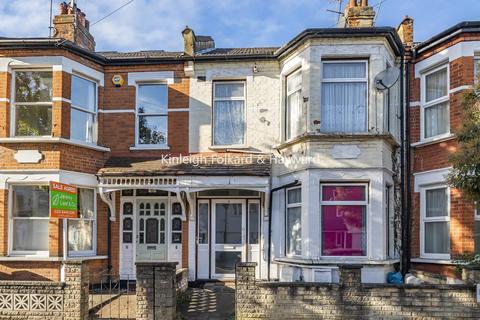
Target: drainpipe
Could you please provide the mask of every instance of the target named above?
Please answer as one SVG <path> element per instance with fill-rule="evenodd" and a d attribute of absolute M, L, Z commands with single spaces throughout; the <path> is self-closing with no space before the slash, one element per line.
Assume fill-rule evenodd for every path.
<path fill-rule="evenodd" d="M 406 257 L 407 255 L 406 271 L 410 271 L 411 247 L 411 190 L 411 158 L 410 135 L 410 125 L 409 121 L 410 117 L 410 112 L 409 108 L 410 100 L 410 90 L 409 86 L 410 76 L 410 62 L 406 60 L 406 73 L 407 85 L 405 89 L 406 91 L 407 106 L 406 109 L 406 142 L 406 188 L 407 192 L 406 207 L 406 217 L 408 225 L 406 232 L 407 240 L 407 246 Z"/>
<path fill-rule="evenodd" d="M 108 283 L 110 283 L 111 277 L 112 264 L 111 249 L 111 221 L 110 217 L 111 213 L 110 208 L 107 208 L 108 217 L 107 218 L 107 254 L 108 258 L 107 262 L 108 276 Z"/>
<path fill-rule="evenodd" d="M 270 190 L 269 203 L 269 209 L 268 216 L 269 220 L 268 229 L 268 254 L 267 269 L 268 279 L 270 282 L 271 276 L 270 277 L 271 262 L 271 247 L 272 225 L 272 197 L 274 192 L 299 185 L 299 180 L 295 180 L 295 181 L 290 183 Z"/>

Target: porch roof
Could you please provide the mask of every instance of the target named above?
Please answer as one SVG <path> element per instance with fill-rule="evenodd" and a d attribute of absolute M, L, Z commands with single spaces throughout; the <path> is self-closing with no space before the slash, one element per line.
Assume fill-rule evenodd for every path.
<path fill-rule="evenodd" d="M 270 175 L 271 169 L 271 156 L 266 154 L 226 153 L 201 153 L 188 156 L 183 156 L 164 158 L 128 158 L 114 157 L 109 159 L 103 168 L 99 170 L 98 175 L 102 177 L 119 176 L 129 177 L 136 176 L 140 177 L 147 176 L 253 176 L 266 177 Z"/>

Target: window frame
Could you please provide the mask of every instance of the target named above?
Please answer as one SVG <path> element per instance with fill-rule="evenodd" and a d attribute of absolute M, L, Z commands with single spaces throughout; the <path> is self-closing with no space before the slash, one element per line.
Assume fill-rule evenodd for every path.
<path fill-rule="evenodd" d="M 212 127 L 211 134 L 211 145 L 214 147 L 230 147 L 245 148 L 247 144 L 247 84 L 246 80 L 214 80 L 212 87 L 212 109 L 211 120 L 212 118 L 211 127 Z M 215 144 L 215 101 L 244 101 L 244 108 L 243 112 L 244 116 L 244 121 L 243 144 Z M 216 84 L 242 84 L 244 89 L 243 90 L 243 97 L 241 98 L 235 97 L 225 98 L 216 98 L 215 94 Z"/>
<path fill-rule="evenodd" d="M 451 222 L 451 190 L 449 186 L 445 184 L 434 184 L 436 185 L 422 186 L 420 192 L 420 257 L 422 258 L 440 260 L 451 260 L 451 254 L 445 254 L 425 253 L 425 227 L 426 223 L 433 222 Z M 447 211 L 448 215 L 441 217 L 426 217 L 426 209 L 427 204 L 426 199 L 426 194 L 428 190 L 437 190 L 440 189 L 446 189 L 447 195 Z M 451 245 L 451 239 L 450 234 L 449 236 L 449 245 Z M 450 233 L 451 225 L 449 228 L 449 234 Z"/>
<path fill-rule="evenodd" d="M 299 67 L 286 75 L 284 78 L 285 84 L 285 122 L 284 126 L 285 126 L 284 134 L 285 138 L 284 140 L 286 141 L 290 141 L 300 135 L 289 136 L 289 132 L 288 131 L 289 125 L 288 125 L 291 121 L 291 119 L 288 99 L 291 95 L 296 93 L 298 92 L 302 93 L 303 89 L 303 71 L 301 67 Z M 301 84 L 299 88 L 294 90 L 288 90 L 288 79 L 293 76 L 297 76 L 295 75 L 300 74 L 301 82 Z M 302 100 L 301 99 L 302 107 L 303 110 L 303 96 L 301 96 Z"/>
<path fill-rule="evenodd" d="M 88 113 L 92 115 L 94 119 L 92 137 L 93 141 L 89 142 L 89 141 L 80 140 L 71 138 L 71 127 L 70 130 L 70 140 L 77 141 L 86 144 L 96 145 L 98 140 L 98 81 L 92 78 L 85 76 L 81 73 L 73 72 L 71 76 L 72 79 L 71 84 L 71 89 L 73 89 L 73 78 L 76 77 L 80 78 L 93 83 L 95 85 L 94 102 L 94 111 L 93 112 L 82 107 L 74 105 L 73 101 L 72 99 L 70 105 L 71 109 L 75 109 L 82 112 Z"/>
<path fill-rule="evenodd" d="M 320 256 L 331 259 L 363 259 L 369 256 L 370 249 L 369 244 L 369 240 L 370 236 L 368 230 L 370 224 L 369 217 L 369 204 L 370 200 L 369 189 L 369 183 L 365 182 L 320 182 L 320 223 Z M 323 215 L 322 208 L 324 205 L 328 206 L 351 206 L 356 205 L 365 206 L 365 255 L 351 256 L 343 256 L 323 255 Z M 365 201 L 323 201 L 323 186 L 342 186 L 346 187 L 353 186 L 363 186 L 365 189 Z"/>
<path fill-rule="evenodd" d="M 154 80 L 150 81 L 143 81 L 135 83 L 135 149 L 158 149 L 162 150 L 169 149 L 168 143 L 168 139 L 169 111 L 169 85 L 167 81 L 163 80 Z M 139 105 L 139 87 L 143 85 L 164 85 L 167 91 L 166 94 L 166 113 L 139 113 L 138 109 Z M 161 144 L 141 144 L 139 140 L 140 139 L 139 128 L 139 116 L 159 116 L 166 117 L 167 120 L 167 124 L 165 132 L 165 143 Z"/>
<path fill-rule="evenodd" d="M 474 55 L 474 84 L 476 84 L 480 82 L 480 54 L 476 54 L 478 55 Z"/>
<path fill-rule="evenodd" d="M 94 213 L 93 218 L 73 218 L 65 219 L 67 223 L 64 223 L 64 229 L 65 227 L 64 233 L 66 236 L 66 251 L 67 257 L 71 258 L 72 257 L 76 257 L 95 256 L 97 251 L 97 192 L 94 187 L 82 186 L 77 186 L 77 197 L 78 195 L 78 189 L 86 189 L 93 190 L 94 194 L 94 200 L 93 198 L 94 206 Z M 69 250 L 68 245 L 69 247 L 69 242 L 68 225 L 70 221 L 83 221 L 81 220 L 93 221 L 92 232 L 92 250 L 74 251 Z M 121 236 L 123 236 L 123 232 Z"/>
<path fill-rule="evenodd" d="M 50 191 L 49 184 L 40 182 L 38 183 L 27 182 L 25 183 L 19 183 L 9 184 L 8 189 L 8 230 L 7 243 L 8 251 L 7 249 L 8 256 L 25 257 L 37 257 L 48 258 L 50 255 L 49 251 L 50 249 L 50 242 L 48 239 L 48 250 L 13 250 L 13 219 L 19 219 L 25 220 L 30 218 L 13 218 L 14 202 L 13 189 L 17 186 L 29 186 L 33 187 L 40 186 L 44 186 L 48 187 L 49 191 L 49 198 L 50 196 Z M 38 220 L 50 220 L 50 215 L 48 217 L 44 217 L 32 218 Z M 48 234 L 50 237 L 50 231 L 48 228 Z"/>
<path fill-rule="evenodd" d="M 436 66 L 425 71 L 421 75 L 421 88 L 420 92 L 421 96 L 420 119 L 420 141 L 425 142 L 433 141 L 445 138 L 451 136 L 450 105 L 450 73 L 449 62 L 445 62 Z M 447 103 L 448 122 L 447 127 L 447 132 L 441 134 L 426 138 L 425 135 L 426 131 L 425 124 L 425 109 L 441 104 L 442 103 Z M 428 102 L 426 100 L 426 91 L 427 82 L 426 80 L 427 76 L 439 71 L 446 68 L 447 74 L 447 89 L 447 95 Z"/>
<path fill-rule="evenodd" d="M 302 211 L 303 207 L 302 205 L 302 201 L 290 204 L 288 202 L 288 193 L 293 190 L 299 189 L 302 198 L 302 187 L 300 184 L 299 186 L 295 186 L 285 189 L 285 214 L 284 218 L 285 224 L 284 233 L 285 239 L 284 244 L 285 246 L 284 253 L 286 257 L 301 257 L 303 251 L 302 222 Z M 300 254 L 293 253 L 288 252 L 288 237 L 289 239 L 288 230 L 288 222 L 289 210 L 287 210 L 293 208 L 300 208 L 300 226 L 301 230 L 300 235 L 301 233 L 300 242 Z"/>
<path fill-rule="evenodd" d="M 16 68 L 12 70 L 11 86 L 10 91 L 11 100 L 10 107 L 10 137 L 21 138 L 35 138 L 39 139 L 44 138 L 49 138 L 53 136 L 53 102 L 54 98 L 53 91 L 53 68 L 49 67 L 30 67 L 28 68 Z M 17 104 L 16 99 L 16 72 L 52 72 L 52 100 L 49 102 L 34 102 L 18 103 L 19 105 L 32 106 L 50 106 L 52 112 L 52 116 L 51 131 L 49 135 L 29 136 L 19 135 L 16 134 L 16 108 Z"/>
<path fill-rule="evenodd" d="M 366 115 L 365 122 L 365 131 L 359 132 L 347 132 L 337 131 L 331 132 L 327 131 L 323 131 L 320 124 L 320 132 L 327 134 L 364 134 L 369 132 L 369 110 L 370 91 L 369 74 L 370 76 L 369 67 L 369 58 L 363 59 L 329 59 L 321 61 L 321 87 L 325 83 L 352 83 L 365 82 L 366 86 L 366 95 L 365 104 L 366 108 L 365 115 Z M 365 63 L 365 78 L 333 78 L 325 79 L 323 69 L 324 64 L 332 64 L 335 63 Z M 322 121 L 321 116 L 323 106 L 320 100 L 320 121 Z M 322 87 L 320 90 L 320 96 L 322 93 Z"/>

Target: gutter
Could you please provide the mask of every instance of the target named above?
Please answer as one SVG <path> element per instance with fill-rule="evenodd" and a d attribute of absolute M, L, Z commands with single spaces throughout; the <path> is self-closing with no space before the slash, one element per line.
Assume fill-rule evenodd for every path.
<path fill-rule="evenodd" d="M 268 259 L 267 264 L 267 269 L 268 281 L 272 280 L 271 279 L 270 271 L 271 269 L 271 248 L 272 226 L 272 197 L 274 192 L 288 188 L 300 185 L 299 180 L 296 180 L 292 182 L 276 188 L 271 189 L 270 192 L 269 199 L 268 226 L 268 246 L 267 255 Z"/>

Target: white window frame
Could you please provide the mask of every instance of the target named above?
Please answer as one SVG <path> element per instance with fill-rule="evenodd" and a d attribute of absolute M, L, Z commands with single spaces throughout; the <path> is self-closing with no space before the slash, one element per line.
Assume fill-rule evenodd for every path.
<path fill-rule="evenodd" d="M 287 246 L 289 236 L 288 231 L 288 216 L 289 214 L 288 209 L 293 208 L 300 208 L 301 216 L 300 220 L 300 224 L 301 230 L 303 229 L 302 220 L 302 201 L 300 202 L 289 204 L 288 201 L 288 193 L 292 190 L 296 190 L 297 188 L 300 192 L 302 198 L 303 197 L 302 192 L 302 186 L 300 185 L 301 186 L 290 187 L 292 188 L 287 188 L 285 191 L 285 215 L 284 219 L 285 223 L 284 233 L 285 237 L 285 248 L 284 252 L 286 257 L 299 257 L 302 255 L 303 249 L 303 237 L 300 238 L 301 247 L 300 250 L 300 254 L 297 254 L 288 252 L 288 244 Z"/>
<path fill-rule="evenodd" d="M 429 222 L 450 222 L 451 206 L 451 194 L 450 196 L 451 191 L 447 184 L 437 184 L 436 185 L 422 186 L 420 190 L 420 217 L 421 215 L 420 224 L 420 254 L 421 258 L 441 260 L 451 260 L 451 254 L 441 254 L 425 253 L 425 224 Z M 448 215 L 443 217 L 426 217 L 426 192 L 429 190 L 435 190 L 438 189 L 447 189 L 447 209 Z M 450 244 L 451 242 L 451 236 L 450 238 Z"/>
<path fill-rule="evenodd" d="M 285 76 L 285 132 L 285 141 L 289 141 L 294 139 L 294 138 L 298 136 L 298 135 L 293 136 L 289 136 L 288 127 L 288 125 L 291 121 L 291 116 L 290 111 L 289 100 L 288 98 L 292 95 L 298 92 L 302 92 L 303 88 L 303 74 L 302 69 L 301 67 L 291 72 L 291 73 Z M 297 76 L 299 73 L 302 80 L 300 87 L 294 90 L 288 90 L 288 79 L 291 77 Z M 303 96 L 301 102 L 302 112 L 303 110 Z"/>
<path fill-rule="evenodd" d="M 30 218 L 14 218 L 13 215 L 14 205 L 13 188 L 16 186 L 33 186 L 31 187 L 40 186 L 44 186 L 49 187 L 49 183 L 36 183 L 28 182 L 26 183 L 19 183 L 9 184 L 8 189 L 8 237 L 7 242 L 8 249 L 7 251 L 9 256 L 35 257 L 49 257 L 50 240 L 48 245 L 49 249 L 45 251 L 29 250 L 13 250 L 13 219 L 32 219 Z M 44 217 L 32 218 L 38 220 L 45 220 L 49 221 L 51 217 Z M 49 237 L 50 235 L 50 229 L 49 231 Z"/>
<path fill-rule="evenodd" d="M 212 100 L 213 101 L 212 108 L 212 130 L 211 145 L 214 147 L 233 147 L 242 148 L 246 147 L 247 143 L 246 138 L 247 140 L 247 88 L 245 80 L 227 81 L 219 80 L 215 80 L 217 81 L 213 81 L 213 85 Z M 221 145 L 215 144 L 215 101 L 244 101 L 244 121 L 243 144 Z M 242 84 L 244 89 L 243 92 L 243 97 L 216 98 L 215 94 L 216 90 L 216 84 Z"/>
<path fill-rule="evenodd" d="M 344 59 L 336 59 L 334 60 L 328 60 L 322 61 L 321 66 L 321 84 L 323 87 L 323 83 L 342 83 L 351 82 L 356 83 L 361 82 L 365 82 L 366 86 L 366 109 L 365 113 L 366 115 L 365 122 L 365 126 L 366 130 L 363 132 L 354 132 L 354 134 L 367 133 L 369 132 L 369 97 L 370 93 L 369 76 L 369 59 L 358 59 L 354 60 Z M 344 64 L 349 63 L 364 63 L 366 72 L 364 78 L 333 78 L 325 79 L 323 73 L 323 66 L 326 64 L 332 64 L 335 63 L 340 63 Z M 352 133 L 348 132 L 334 131 L 336 132 L 323 132 L 329 134 L 342 133 Z M 320 116 L 322 112 L 322 109 L 320 109 Z M 322 104 L 320 107 L 323 108 Z M 319 120 L 322 121 L 322 119 Z"/>
<path fill-rule="evenodd" d="M 135 92 L 136 90 L 135 99 L 136 103 L 135 108 L 135 149 L 146 149 L 155 150 L 153 149 L 164 150 L 169 149 L 168 144 L 168 131 L 169 117 L 168 113 L 169 107 L 169 101 L 168 96 L 169 86 L 167 81 L 158 80 L 160 81 L 143 81 L 135 83 Z M 144 113 L 140 114 L 138 111 L 139 103 L 138 105 L 139 97 L 139 87 L 143 85 L 164 85 L 167 89 L 166 113 Z M 139 116 L 163 116 L 167 118 L 167 125 L 165 135 L 165 144 L 139 144 Z"/>
<path fill-rule="evenodd" d="M 42 67 L 36 68 L 17 68 L 12 70 L 11 89 L 11 102 L 10 109 L 11 113 L 10 118 L 10 136 L 20 138 L 45 138 L 52 137 L 53 125 L 53 84 L 53 68 L 48 68 Z M 52 110 L 52 119 L 51 130 L 50 135 L 36 136 L 24 136 L 16 135 L 16 108 L 17 104 L 16 99 L 16 72 L 48 72 L 52 73 L 52 101 L 48 102 L 34 102 L 18 103 L 19 105 L 32 106 L 50 106 Z"/>
<path fill-rule="evenodd" d="M 450 99 L 449 95 L 450 89 L 450 72 L 449 63 L 447 62 L 426 71 L 421 74 L 421 90 L 420 127 L 420 141 L 424 142 L 428 142 L 437 140 L 445 138 L 451 136 L 450 111 L 450 105 L 449 101 Z M 447 107 L 448 117 L 447 132 L 442 134 L 426 138 L 425 135 L 425 109 L 432 107 L 444 102 L 448 102 Z M 443 97 L 427 102 L 426 101 L 426 77 L 431 74 L 441 70 L 446 68 L 447 72 L 447 95 Z"/>
<path fill-rule="evenodd" d="M 369 254 L 369 240 L 370 236 L 368 231 L 370 223 L 369 218 L 369 183 L 348 182 L 344 182 L 338 183 L 320 182 L 320 244 L 320 248 L 319 252 L 321 257 L 336 259 L 336 258 L 343 259 L 347 258 L 350 259 L 361 259 L 367 257 Z M 323 253 L 323 212 L 322 207 L 325 205 L 333 206 L 350 205 L 365 206 L 365 247 L 365 255 L 359 256 L 330 256 L 332 255 L 324 256 Z M 360 186 L 364 187 L 365 191 L 365 201 L 323 201 L 323 186 L 342 186 L 346 187 L 353 186 Z"/>
<path fill-rule="evenodd" d="M 94 194 L 94 214 L 93 218 L 86 219 L 82 218 L 73 218 L 65 219 L 66 223 L 64 223 L 64 234 L 66 234 L 66 252 L 68 257 L 78 257 L 91 256 L 95 256 L 97 251 L 97 193 L 95 187 L 89 187 L 77 186 L 77 190 L 80 189 L 88 189 L 93 190 Z M 92 250 L 76 251 L 70 251 L 68 248 L 68 224 L 70 220 L 75 221 L 88 220 L 93 221 L 92 234 L 93 239 L 92 240 Z M 123 232 L 120 236 L 120 240 L 123 235 Z"/>
<path fill-rule="evenodd" d="M 75 72 L 76 73 L 72 73 L 72 82 L 73 84 L 73 77 L 78 77 L 93 83 L 95 86 L 95 91 L 94 95 L 95 99 L 94 104 L 94 110 L 96 111 L 91 111 L 75 105 L 73 104 L 73 100 L 71 100 L 71 108 L 75 109 L 82 112 L 88 113 L 92 115 L 94 119 L 92 137 L 94 141 L 90 142 L 81 140 L 71 139 L 71 140 L 80 142 L 82 143 L 96 145 L 98 140 L 98 81 Z M 73 86 L 71 83 L 71 88 Z M 71 136 L 71 130 L 70 133 Z"/>
<path fill-rule="evenodd" d="M 480 55 L 475 55 L 474 58 L 474 83 L 476 84 L 480 82 Z"/>

